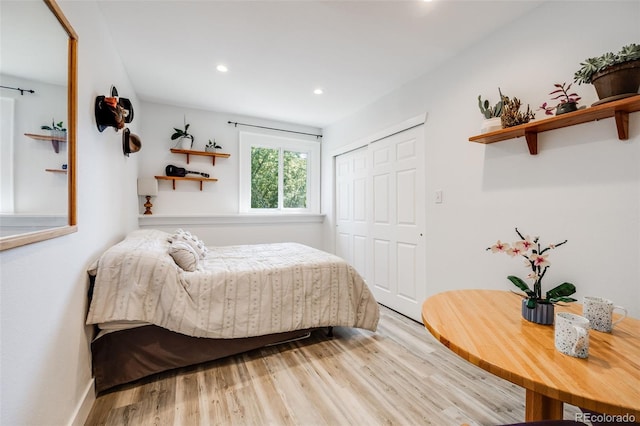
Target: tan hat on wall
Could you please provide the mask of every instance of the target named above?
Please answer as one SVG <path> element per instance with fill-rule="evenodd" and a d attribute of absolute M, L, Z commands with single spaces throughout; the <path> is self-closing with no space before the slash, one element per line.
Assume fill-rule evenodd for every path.
<path fill-rule="evenodd" d="M 140 138 L 136 135 L 130 132 L 129 128 L 125 128 L 123 132 L 123 151 L 126 156 L 129 156 L 130 153 L 134 153 L 138 152 L 141 148 L 141 142 Z"/>

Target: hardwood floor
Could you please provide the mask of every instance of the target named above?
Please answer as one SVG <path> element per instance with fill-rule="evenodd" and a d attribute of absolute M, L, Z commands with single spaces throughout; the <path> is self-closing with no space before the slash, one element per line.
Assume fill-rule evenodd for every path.
<path fill-rule="evenodd" d="M 349 328 L 334 328 L 334 338 L 329 338 L 322 332 L 317 332 L 307 339 L 264 348 L 240 355 L 158 375 L 98 396 L 86 425 L 429 425 L 495 425 L 520 422 L 524 419 L 524 390 L 492 375 L 462 360 L 435 340 L 423 326 L 381 306 L 381 319 L 377 333 Z M 573 419 L 578 408 L 565 405 L 565 419 Z"/>

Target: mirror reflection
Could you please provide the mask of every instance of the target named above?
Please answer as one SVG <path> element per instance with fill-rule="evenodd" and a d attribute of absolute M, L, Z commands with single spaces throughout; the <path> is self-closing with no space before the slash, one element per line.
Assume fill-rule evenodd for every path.
<path fill-rule="evenodd" d="M 67 141 L 68 117 L 68 35 L 45 2 L 31 1 L 13 1 L 1 0 L 0 5 L 0 142 L 0 238 L 9 236 L 69 225 L 68 145 Z"/>

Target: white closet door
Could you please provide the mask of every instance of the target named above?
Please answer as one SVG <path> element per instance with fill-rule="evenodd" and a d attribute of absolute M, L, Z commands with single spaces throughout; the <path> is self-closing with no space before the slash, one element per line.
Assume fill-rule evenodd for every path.
<path fill-rule="evenodd" d="M 367 148 L 363 147 L 336 157 L 335 171 L 336 181 L 336 254 L 349 262 L 366 280 L 368 264 L 368 251 L 367 244 L 371 212 L 367 204 L 370 197 L 370 191 L 367 187 L 368 183 L 367 154 Z"/>
<path fill-rule="evenodd" d="M 373 266 L 370 277 L 374 295 L 380 303 L 421 322 L 421 306 L 425 296 L 425 245 L 424 241 L 425 219 L 425 167 L 423 126 L 418 126 L 403 132 L 393 135 L 371 144 L 368 153 L 370 158 L 373 202 L 371 231 Z"/>
<path fill-rule="evenodd" d="M 416 320 L 421 321 L 420 307 L 425 297 L 425 245 L 424 241 L 425 217 L 425 167 L 423 126 L 418 126 L 373 142 L 363 148 L 336 157 L 336 253 L 352 264 L 364 277 L 378 302 Z"/>

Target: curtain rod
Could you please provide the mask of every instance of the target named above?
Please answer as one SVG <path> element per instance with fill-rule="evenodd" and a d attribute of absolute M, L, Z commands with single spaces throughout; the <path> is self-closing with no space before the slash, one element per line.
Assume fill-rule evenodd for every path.
<path fill-rule="evenodd" d="M 292 133 L 306 135 L 310 136 L 314 136 L 317 138 L 322 138 L 322 134 L 314 134 L 301 132 L 275 128 L 248 124 L 236 122 L 228 121 L 228 124 L 234 124 L 235 127 L 239 126 L 237 125 L 252 127 L 266 129 L 279 131 Z"/>
<path fill-rule="evenodd" d="M 3 88 L 13 90 L 20 91 L 21 95 L 24 95 L 24 92 L 33 93 L 35 93 L 35 91 L 30 89 L 15 88 L 13 87 L 5 86 L 1 85 L 0 88 Z"/>

